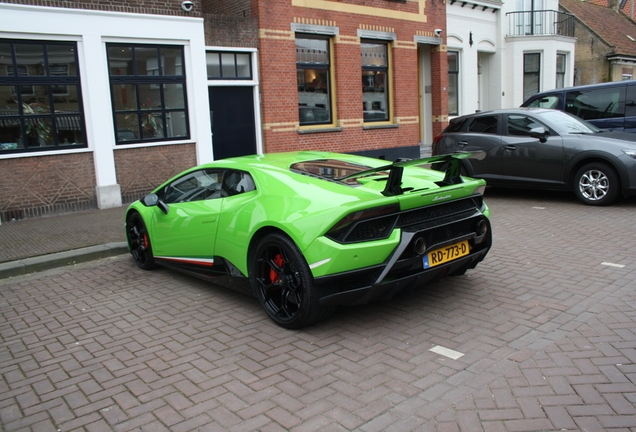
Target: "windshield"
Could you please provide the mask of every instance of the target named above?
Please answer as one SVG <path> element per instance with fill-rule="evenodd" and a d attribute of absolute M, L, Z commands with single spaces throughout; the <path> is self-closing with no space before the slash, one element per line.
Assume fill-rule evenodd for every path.
<path fill-rule="evenodd" d="M 546 111 L 548 110 L 535 113 L 537 117 L 544 121 L 556 130 L 562 133 L 575 134 L 594 134 L 599 132 L 600 130 L 591 124 L 572 115 L 561 111 L 554 110 Z"/>

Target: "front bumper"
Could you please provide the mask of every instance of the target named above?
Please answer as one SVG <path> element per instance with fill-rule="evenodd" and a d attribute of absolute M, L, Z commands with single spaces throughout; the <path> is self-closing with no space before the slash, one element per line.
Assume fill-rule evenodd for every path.
<path fill-rule="evenodd" d="M 492 243 L 490 223 L 480 210 L 476 210 L 468 215 L 459 215 L 440 221 L 422 223 L 403 229 L 399 244 L 387 259 L 382 264 L 352 271 L 315 278 L 315 284 L 322 294 L 319 304 L 326 305 L 353 305 L 364 304 L 376 299 L 388 299 L 404 289 L 443 279 L 446 275 L 462 274 L 467 270 L 475 267 L 487 255 Z M 423 257 L 431 251 L 464 241 L 468 241 L 470 249 L 469 254 L 454 260 L 429 268 L 424 268 Z M 421 237 L 428 245 L 424 253 L 416 253 L 413 249 L 414 242 Z M 481 224 L 487 226 L 487 231 L 481 235 L 477 227 Z"/>

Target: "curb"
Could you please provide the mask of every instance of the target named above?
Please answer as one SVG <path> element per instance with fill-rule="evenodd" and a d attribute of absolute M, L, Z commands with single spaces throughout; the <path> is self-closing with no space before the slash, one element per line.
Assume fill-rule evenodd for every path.
<path fill-rule="evenodd" d="M 116 242 L 101 245 L 72 250 L 8 262 L 0 263 L 0 279 L 61 267 L 78 263 L 92 261 L 97 259 L 110 257 L 123 254 L 128 253 L 128 247 L 127 242 Z"/>

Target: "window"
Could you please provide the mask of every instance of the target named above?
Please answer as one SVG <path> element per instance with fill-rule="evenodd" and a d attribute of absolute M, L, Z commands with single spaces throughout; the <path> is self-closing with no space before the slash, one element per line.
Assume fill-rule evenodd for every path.
<path fill-rule="evenodd" d="M 174 140 L 189 138 L 189 126 L 186 105 L 185 71 L 183 65 L 183 48 L 179 46 L 138 45 L 120 44 L 107 44 L 110 80 L 117 144 L 135 143 Z"/>
<path fill-rule="evenodd" d="M 531 96 L 539 92 L 540 76 L 540 53 L 525 53 L 524 56 L 523 98 L 524 102 Z"/>
<path fill-rule="evenodd" d="M 531 136 L 531 133 L 533 130 L 539 132 L 538 128 L 542 128 L 543 131 L 548 130 L 543 125 L 532 118 L 524 115 L 508 115 L 508 135 L 515 136 Z"/>
<path fill-rule="evenodd" d="M 565 82 L 566 60 L 566 54 L 557 54 L 556 69 L 556 88 L 565 88 Z"/>
<path fill-rule="evenodd" d="M 587 91 L 571 91 L 566 94 L 566 111 L 584 119 L 598 119 L 607 118 L 624 117 L 625 103 L 625 85 L 615 87 L 595 89 Z"/>
<path fill-rule="evenodd" d="M 332 123 L 331 90 L 331 74 L 330 39 L 305 36 L 296 36 L 296 43 L 297 80 L 300 126 L 307 125 L 328 124 Z"/>
<path fill-rule="evenodd" d="M 546 108 L 557 109 L 559 101 L 559 93 L 554 95 L 549 95 L 537 98 L 527 105 L 529 107 L 537 107 Z"/>
<path fill-rule="evenodd" d="M 448 51 L 448 103 L 449 115 L 454 116 L 459 115 L 459 109 L 458 111 L 459 101 L 458 81 L 459 69 L 459 53 L 455 51 Z"/>
<path fill-rule="evenodd" d="M 363 103 L 363 116 L 365 122 L 382 121 L 389 121 L 389 107 L 388 68 L 388 43 L 364 41 L 361 44 L 362 81 Z"/>
<path fill-rule="evenodd" d="M 210 169 L 211 168 L 194 171 L 186 174 L 164 187 L 158 194 L 163 201 L 168 204 L 206 200 L 231 196 L 255 190 L 255 186 L 252 177 L 247 173 L 242 171 L 234 170 Z"/>
<path fill-rule="evenodd" d="M 483 116 L 474 118 L 470 125 L 468 127 L 468 132 L 479 133 L 497 134 L 497 126 L 498 122 L 497 120 L 497 116 Z"/>
<path fill-rule="evenodd" d="M 540 35 L 545 34 L 547 29 L 544 28 L 544 23 L 545 17 L 543 13 L 545 8 L 542 0 L 516 0 L 516 10 L 524 13 L 515 13 L 515 35 Z"/>
<path fill-rule="evenodd" d="M 206 52 L 207 73 L 208 79 L 222 79 L 245 80 L 251 80 L 252 76 L 251 57 L 249 53 L 225 52 Z"/>
<path fill-rule="evenodd" d="M 0 39 L 0 121 L 0 154 L 86 147 L 84 114 L 82 104 L 76 42 L 41 41 Z"/>

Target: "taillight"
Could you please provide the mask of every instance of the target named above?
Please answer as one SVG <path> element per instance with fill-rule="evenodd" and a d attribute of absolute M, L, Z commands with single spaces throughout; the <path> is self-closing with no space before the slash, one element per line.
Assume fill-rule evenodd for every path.
<path fill-rule="evenodd" d="M 355 242 L 376 240 L 386 238 L 389 236 L 395 225 L 400 209 L 398 203 L 389 205 L 361 210 L 350 213 L 333 226 L 326 234 L 327 237 L 339 242 Z"/>

